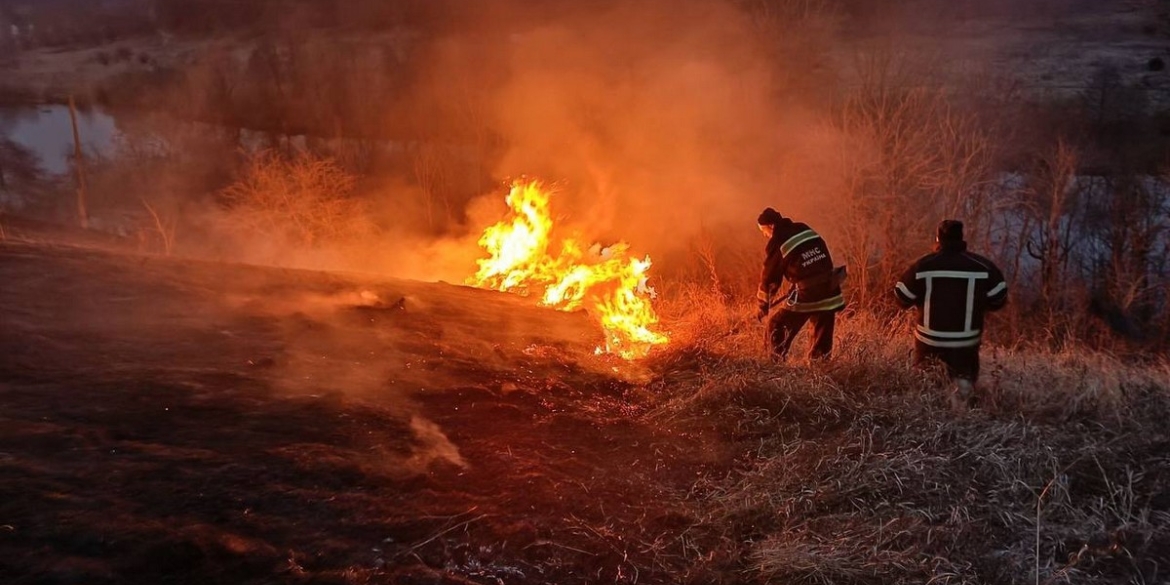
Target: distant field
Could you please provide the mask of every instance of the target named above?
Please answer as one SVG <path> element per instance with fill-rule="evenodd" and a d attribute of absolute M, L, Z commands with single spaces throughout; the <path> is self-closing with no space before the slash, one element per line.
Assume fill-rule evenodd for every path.
<path fill-rule="evenodd" d="M 1030 2 L 1036 8 L 1019 7 L 1001 10 L 964 9 L 962 3 L 925 3 L 928 8 L 916 13 L 901 14 L 861 26 L 846 20 L 828 44 L 833 62 L 847 84 L 858 54 L 892 51 L 945 78 L 960 79 L 976 75 L 1006 75 L 1018 80 L 1018 88 L 1034 98 L 1066 97 L 1085 89 L 1095 71 L 1106 65 L 1115 66 L 1123 83 L 1146 93 L 1152 103 L 1160 107 L 1170 103 L 1170 71 L 1160 67 L 1170 60 L 1170 8 L 1156 1 L 1122 2 Z M 10 99 L 60 100 L 69 94 L 93 95 L 99 88 L 126 73 L 148 73 L 182 66 L 203 52 L 219 48 L 246 54 L 256 41 L 244 38 L 189 39 L 162 34 L 96 46 L 27 50 L 1 63 L 0 91 Z M 401 33 L 365 36 L 371 42 L 403 42 Z"/>

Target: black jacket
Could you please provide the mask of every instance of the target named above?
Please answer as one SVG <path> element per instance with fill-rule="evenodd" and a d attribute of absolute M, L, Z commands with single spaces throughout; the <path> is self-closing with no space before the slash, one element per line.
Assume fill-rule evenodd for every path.
<path fill-rule="evenodd" d="M 822 238 L 806 224 L 794 222 L 786 218 L 774 226 L 773 234 L 766 247 L 766 254 L 757 299 L 771 306 L 779 304 L 783 308 L 790 311 L 804 312 L 841 310 L 845 305 L 839 284 L 834 276 L 834 265 L 827 246 Z M 781 299 L 776 295 L 785 279 L 793 284 L 791 292 Z"/>
<path fill-rule="evenodd" d="M 916 331 L 917 340 L 929 346 L 943 348 L 974 347 L 980 345 L 985 313 L 1003 308 L 1007 298 L 1007 285 L 1000 269 L 987 258 L 967 251 L 965 241 L 941 244 L 937 251 L 922 257 L 911 265 L 894 287 L 895 298 L 904 308 L 919 307 L 919 321 Z"/>

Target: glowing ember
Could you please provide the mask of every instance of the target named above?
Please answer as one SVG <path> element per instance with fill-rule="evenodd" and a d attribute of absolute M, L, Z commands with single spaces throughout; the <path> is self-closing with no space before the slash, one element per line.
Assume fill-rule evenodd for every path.
<path fill-rule="evenodd" d="M 596 245 L 588 249 L 574 238 L 563 238 L 554 247 L 552 218 L 549 209 L 550 190 L 537 181 L 516 181 L 505 199 L 512 210 L 511 217 L 486 229 L 478 242 L 491 256 L 478 261 L 479 269 L 467 284 L 503 291 L 540 295 L 541 304 L 567 311 L 583 308 L 600 321 L 606 336 L 605 346 L 597 348 L 599 353 L 614 353 L 628 360 L 644 356 L 652 346 L 667 343 L 668 337 L 652 330 L 658 320 L 649 301 L 655 292 L 646 286 L 647 272 L 651 264 L 649 257 L 641 260 L 630 256 L 625 242 L 604 249 Z"/>

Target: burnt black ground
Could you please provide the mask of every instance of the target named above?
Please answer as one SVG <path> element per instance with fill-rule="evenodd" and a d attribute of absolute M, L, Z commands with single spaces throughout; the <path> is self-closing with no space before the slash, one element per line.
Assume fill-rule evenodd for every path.
<path fill-rule="evenodd" d="M 636 383 L 638 366 L 591 355 L 598 334 L 584 316 L 537 309 L 524 299 L 456 286 L 395 281 L 377 277 L 213 264 L 7 241 L 0 248 L 0 581 L 13 584 L 216 583 L 498 583 L 675 582 L 696 548 L 687 494 L 697 477 L 718 460 L 718 443 L 697 430 L 646 421 L 648 398 Z"/>

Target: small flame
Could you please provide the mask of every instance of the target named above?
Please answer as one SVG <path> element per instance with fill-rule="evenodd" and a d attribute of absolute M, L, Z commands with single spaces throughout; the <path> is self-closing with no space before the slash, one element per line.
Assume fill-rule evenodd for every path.
<path fill-rule="evenodd" d="M 630 256 L 627 244 L 621 243 L 605 248 L 597 245 L 587 248 L 574 238 L 563 238 L 556 247 L 552 235 L 554 225 L 550 211 L 551 191 L 537 180 L 515 181 L 506 199 L 511 211 L 511 217 L 486 229 L 477 243 L 491 256 L 477 261 L 479 269 L 467 282 L 472 285 L 501 291 L 540 295 L 542 305 L 568 311 L 584 308 L 600 322 L 606 337 L 605 346 L 597 348 L 597 353 L 614 353 L 628 360 L 644 356 L 652 346 L 667 343 L 668 337 L 654 330 L 658 319 L 650 303 L 656 293 L 646 285 L 651 261 Z"/>

